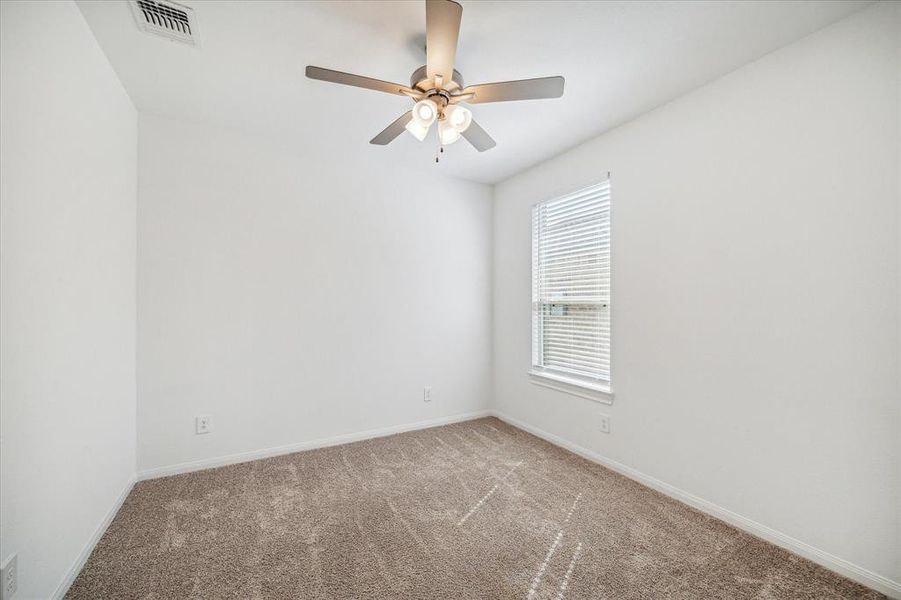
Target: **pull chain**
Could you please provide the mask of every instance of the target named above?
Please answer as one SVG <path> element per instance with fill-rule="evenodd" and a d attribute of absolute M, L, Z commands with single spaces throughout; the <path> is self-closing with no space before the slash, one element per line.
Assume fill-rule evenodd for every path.
<path fill-rule="evenodd" d="M 437 138 L 439 142 L 439 149 L 435 159 L 436 165 L 440 160 L 440 155 L 444 153 L 443 140 L 442 142 L 440 124 L 439 122 L 436 126 L 438 135 Z M 443 110 L 442 110 L 439 117 L 436 121 L 443 121 L 444 117 Z M 447 103 L 445 99 L 445 108 Z"/>

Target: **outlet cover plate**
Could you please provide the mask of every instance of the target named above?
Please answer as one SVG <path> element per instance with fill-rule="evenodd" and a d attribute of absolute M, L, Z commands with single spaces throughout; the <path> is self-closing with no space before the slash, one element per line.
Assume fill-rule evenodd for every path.
<path fill-rule="evenodd" d="M 195 420 L 195 433 L 199 435 L 200 434 L 206 434 L 211 432 L 213 428 L 212 417 L 209 415 L 198 415 Z"/>
<path fill-rule="evenodd" d="M 610 417 L 609 415 L 601 414 L 599 416 L 599 426 L 598 424 L 599 430 L 603 433 L 610 433 L 611 428 Z"/>
<path fill-rule="evenodd" d="M 0 600 L 11 600 L 16 592 L 18 583 L 17 566 L 17 554 L 12 554 L 0 567 L 0 595 Z"/>

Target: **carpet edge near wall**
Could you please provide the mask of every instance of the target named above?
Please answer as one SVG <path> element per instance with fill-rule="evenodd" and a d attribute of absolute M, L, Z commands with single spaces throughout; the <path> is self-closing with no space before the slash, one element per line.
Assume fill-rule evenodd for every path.
<path fill-rule="evenodd" d="M 816 563 L 832 571 L 894 598 L 901 598 L 901 584 L 743 516 L 579 445 L 494 409 L 472 412 L 308 441 L 138 471 L 129 481 L 59 584 L 52 598 L 63 598 L 134 486 L 139 481 L 198 471 L 315 449 L 344 444 L 492 416 L 550 443 L 603 466 L 748 533 Z"/>
<path fill-rule="evenodd" d="M 84 567 L 88 559 L 103 536 L 138 481 L 136 474 L 132 474 L 120 493 L 93 532 L 61 579 L 51 597 L 54 600 L 62 600 Z"/>
<path fill-rule="evenodd" d="M 896 599 L 901 599 L 901 583 L 862 567 L 720 506 L 598 453 L 497 410 L 490 410 L 491 415 L 513 426 L 611 470 L 750 534 L 809 560 L 827 569 Z"/>
<path fill-rule="evenodd" d="M 267 448 L 236 453 L 141 470 L 137 471 L 137 481 L 142 481 L 236 464 L 277 456 L 371 439 L 472 420 L 494 415 L 490 409 L 475 411 L 380 428 L 355 432 Z"/>

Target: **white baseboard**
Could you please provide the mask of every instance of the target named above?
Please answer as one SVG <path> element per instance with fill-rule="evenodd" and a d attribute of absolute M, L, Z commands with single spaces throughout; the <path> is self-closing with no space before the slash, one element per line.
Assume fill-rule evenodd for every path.
<path fill-rule="evenodd" d="M 136 478 L 132 476 L 119 495 L 78 555 L 60 582 L 52 596 L 54 600 L 62 600 L 80 572 L 96 545 L 100 540 L 136 483 Z"/>
<path fill-rule="evenodd" d="M 321 439 L 294 443 L 286 445 L 193 461 L 139 471 L 136 478 L 140 481 L 240 463 L 307 450 L 338 445 L 454 423 L 485 417 L 492 414 L 489 409 L 428 420 L 347 434 Z"/>
<path fill-rule="evenodd" d="M 494 416 L 516 427 L 608 468 L 756 536 L 819 564 L 824 567 L 894 598 L 901 598 L 901 584 L 752 520 L 597 453 L 495 410 L 484 410 L 349 434 L 201 460 L 141 471 L 135 479 L 130 480 L 69 569 L 53 595 L 53 599 L 62 599 L 81 570 L 91 553 L 137 481 L 178 474 L 244 462 L 306 450 L 337 445 L 470 420 L 487 416 Z"/>
<path fill-rule="evenodd" d="M 794 538 L 715 504 L 590 450 L 493 409 L 491 414 L 507 423 L 608 468 L 747 532 L 812 561 L 830 570 L 894 598 L 901 598 L 901 584 Z"/>

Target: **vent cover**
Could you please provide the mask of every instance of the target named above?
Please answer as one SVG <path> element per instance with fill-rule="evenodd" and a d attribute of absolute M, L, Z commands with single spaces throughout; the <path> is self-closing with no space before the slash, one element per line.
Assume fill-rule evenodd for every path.
<path fill-rule="evenodd" d="M 161 0 L 130 0 L 130 4 L 139 28 L 145 32 L 192 45 L 197 45 L 196 30 L 196 20 L 193 9 L 173 2 Z"/>

